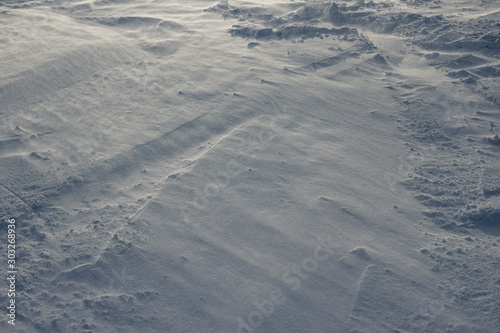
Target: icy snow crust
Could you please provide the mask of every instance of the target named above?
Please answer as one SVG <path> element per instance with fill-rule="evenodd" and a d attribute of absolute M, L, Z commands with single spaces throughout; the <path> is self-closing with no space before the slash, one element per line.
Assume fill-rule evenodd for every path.
<path fill-rule="evenodd" d="M 7 1 L 0 2 L 0 201 L 2 223 L 13 216 L 17 221 L 18 250 L 17 315 L 15 328 L 4 314 L 0 318 L 1 332 L 381 332 L 497 332 L 500 325 L 500 241 L 500 4 L 494 1 L 208 1 L 143 1 L 121 0 L 89 1 Z M 0 253 L 7 253 L 7 227 L 1 227 Z M 0 304 L 8 305 L 7 293 L 0 293 Z"/>

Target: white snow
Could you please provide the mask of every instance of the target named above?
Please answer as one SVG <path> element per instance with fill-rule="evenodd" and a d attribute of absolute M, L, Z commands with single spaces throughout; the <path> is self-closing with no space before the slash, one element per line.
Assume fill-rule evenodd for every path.
<path fill-rule="evenodd" d="M 372 1 L 228 1 L 194 0 L 14 1 L 0 1 L 0 187 L 2 267 L 7 265 L 7 218 L 17 219 L 17 325 L 8 324 L 7 312 L 0 317 L 1 332 L 399 332 L 497 332 L 500 325 L 500 157 L 500 3 L 493 1 L 410 0 Z M 8 305 L 7 291 L 0 293 L 0 306 Z M 4 267 L 0 278 L 8 277 Z"/>

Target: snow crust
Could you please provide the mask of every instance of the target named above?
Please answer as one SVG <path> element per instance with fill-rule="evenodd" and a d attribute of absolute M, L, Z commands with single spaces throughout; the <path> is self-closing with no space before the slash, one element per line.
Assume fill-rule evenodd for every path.
<path fill-rule="evenodd" d="M 19 222 L 17 325 L 9 325 L 5 314 L 0 317 L 1 332 L 421 332 L 497 332 L 500 325 L 500 241 L 500 3 L 493 1 L 410 0 L 370 1 L 234 1 L 188 0 L 182 1 L 82 0 L 14 1 L 0 1 L 0 202 L 2 222 L 13 217 Z M 0 253 L 7 252 L 7 227 L 1 227 Z M 6 292 L 0 293 L 0 305 L 9 304 Z"/>

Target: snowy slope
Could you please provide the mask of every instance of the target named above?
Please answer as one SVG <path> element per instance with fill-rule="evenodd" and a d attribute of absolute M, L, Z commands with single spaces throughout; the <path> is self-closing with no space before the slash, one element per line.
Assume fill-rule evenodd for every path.
<path fill-rule="evenodd" d="M 18 229 L 17 326 L 0 317 L 1 332 L 498 332 L 500 304 L 499 230 L 500 214 L 500 95 L 500 4 L 490 1 L 228 1 L 2 1 L 0 13 L 0 116 L 0 202 L 3 220 L 16 217 Z M 3 292 L 0 303 L 8 305 L 9 297 Z M 1 241 L 1 251 L 6 254 L 7 242 Z M 1 228 L 1 239 L 6 239 L 7 228 Z"/>

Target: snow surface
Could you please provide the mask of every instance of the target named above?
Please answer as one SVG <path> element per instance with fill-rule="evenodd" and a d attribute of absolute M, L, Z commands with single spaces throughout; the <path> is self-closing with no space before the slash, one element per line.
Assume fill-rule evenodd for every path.
<path fill-rule="evenodd" d="M 0 1 L 0 161 L 1 253 L 7 253 L 6 218 L 17 218 L 18 245 L 17 318 L 15 327 L 7 323 L 6 311 L 0 318 L 1 332 L 430 332 L 500 332 L 500 3 L 493 0 L 284 1 L 141 0 L 23 1 Z M 1 292 L 0 304 L 8 306 L 7 292 Z"/>

